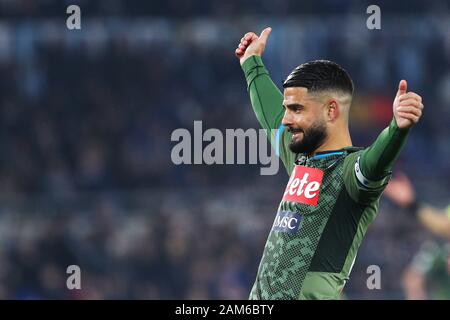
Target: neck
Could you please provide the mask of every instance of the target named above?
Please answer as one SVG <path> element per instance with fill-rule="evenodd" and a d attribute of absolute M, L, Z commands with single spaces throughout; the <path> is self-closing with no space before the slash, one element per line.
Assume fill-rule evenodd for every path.
<path fill-rule="evenodd" d="M 335 130 L 338 132 L 330 132 L 330 133 L 324 143 L 311 154 L 314 155 L 319 152 L 321 152 L 333 150 L 338 150 L 343 148 L 352 146 L 352 142 L 349 131 L 348 127 L 343 130 Z"/>

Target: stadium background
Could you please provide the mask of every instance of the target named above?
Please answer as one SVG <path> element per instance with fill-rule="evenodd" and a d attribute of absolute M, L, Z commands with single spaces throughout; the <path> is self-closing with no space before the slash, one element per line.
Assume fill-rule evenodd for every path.
<path fill-rule="evenodd" d="M 137 1 L 62 1 L 0 0 L 0 299 L 112 299 L 246 299 L 253 282 L 265 240 L 283 189 L 288 179 L 283 169 L 277 176 L 259 176 L 259 165 L 173 165 L 170 158 L 172 131 L 178 128 L 192 129 L 194 120 L 203 120 L 203 128 L 258 128 L 246 91 L 245 80 L 233 52 L 244 32 L 261 30 L 269 24 L 273 30 L 264 59 L 275 82 L 279 84 L 292 68 L 304 61 L 321 58 L 335 60 L 347 69 L 355 81 L 356 95 L 352 113 L 351 131 L 354 145 L 369 145 L 392 117 L 391 106 L 399 79 L 406 78 L 410 88 L 423 96 L 427 108 L 422 121 L 411 133 L 408 143 L 396 166 L 411 176 L 421 198 L 437 206 L 447 206 L 450 192 L 450 14 L 448 2 L 442 1 L 301 1 L 197 1 L 193 0 Z M 401 275 L 422 242 L 434 238 L 411 216 L 383 198 L 379 215 L 366 236 L 345 292 L 348 299 L 403 299 Z M 73 264 L 80 265 L 82 273 L 82 290 L 69 291 L 66 287 L 66 267 Z M 71 31 L 66 28 L 66 6 L 78 3 L 82 14 L 82 30 Z M 366 8 L 370 3 L 381 6 L 382 30 L 366 29 Z M 368 290 L 366 268 L 374 264 L 380 266 L 382 273 L 382 290 Z"/>

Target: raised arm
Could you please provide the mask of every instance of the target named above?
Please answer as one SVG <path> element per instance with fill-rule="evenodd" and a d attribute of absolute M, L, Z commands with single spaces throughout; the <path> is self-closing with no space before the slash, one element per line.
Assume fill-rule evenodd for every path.
<path fill-rule="evenodd" d="M 393 111 L 394 117 L 389 126 L 385 128 L 373 144 L 362 153 L 360 161 L 360 167 L 362 175 L 367 181 L 369 188 L 373 185 L 376 187 L 378 182 L 390 174 L 394 162 L 403 148 L 410 128 L 419 121 L 423 110 L 422 98 L 414 92 L 407 92 L 407 82 L 404 80 L 400 81 L 399 86 L 393 105 Z"/>
<path fill-rule="evenodd" d="M 255 33 L 251 32 L 245 34 L 235 52 L 236 56 L 239 60 L 246 77 L 247 87 L 250 97 L 252 106 L 256 116 L 262 128 L 266 129 L 268 136 L 273 147 L 280 157 L 289 172 L 293 165 L 295 155 L 287 147 L 291 135 L 281 124 L 284 112 L 282 105 L 283 99 L 283 95 L 271 79 L 268 71 L 264 65 L 261 57 L 264 51 L 271 29 L 271 28 L 264 29 L 259 37 Z"/>
<path fill-rule="evenodd" d="M 349 180 L 351 185 L 349 189 L 355 190 L 353 197 L 357 200 L 364 199 L 364 203 L 379 196 L 387 184 L 391 174 L 391 170 L 394 162 L 400 153 L 406 141 L 410 128 L 420 120 L 423 108 L 422 99 L 419 95 L 413 92 L 407 92 L 407 82 L 401 79 L 396 96 L 393 103 L 393 112 L 394 116 L 389 126 L 382 131 L 373 144 L 358 155 L 356 159 L 348 158 L 354 162 L 347 164 L 347 171 L 349 175 L 353 168 L 356 175 L 356 182 Z"/>

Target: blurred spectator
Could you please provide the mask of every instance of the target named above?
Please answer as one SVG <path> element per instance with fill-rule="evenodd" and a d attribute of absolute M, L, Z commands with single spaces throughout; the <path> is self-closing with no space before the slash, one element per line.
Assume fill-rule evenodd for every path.
<path fill-rule="evenodd" d="M 403 282 L 405 290 L 405 295 L 407 299 L 442 299 L 446 300 L 450 299 L 450 244 L 448 240 L 450 240 L 450 205 L 446 210 L 441 210 L 428 204 L 423 203 L 409 179 L 404 173 L 400 173 L 395 178 L 391 180 L 385 191 L 386 196 L 401 208 L 406 208 L 412 216 L 416 218 L 427 230 L 440 239 L 433 241 L 428 241 L 423 244 L 420 249 L 404 272 L 403 278 Z M 447 240 L 448 243 L 442 243 L 442 240 Z"/>

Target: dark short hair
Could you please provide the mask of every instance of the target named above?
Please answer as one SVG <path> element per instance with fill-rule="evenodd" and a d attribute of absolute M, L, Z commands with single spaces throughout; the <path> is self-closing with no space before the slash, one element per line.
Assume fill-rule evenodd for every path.
<path fill-rule="evenodd" d="M 295 68 L 283 83 L 283 88 L 294 87 L 304 87 L 308 89 L 308 92 L 317 92 L 327 90 L 336 90 L 351 94 L 352 96 L 354 88 L 352 80 L 349 75 L 341 66 L 334 62 L 326 60 L 316 60 L 302 64 Z"/>

